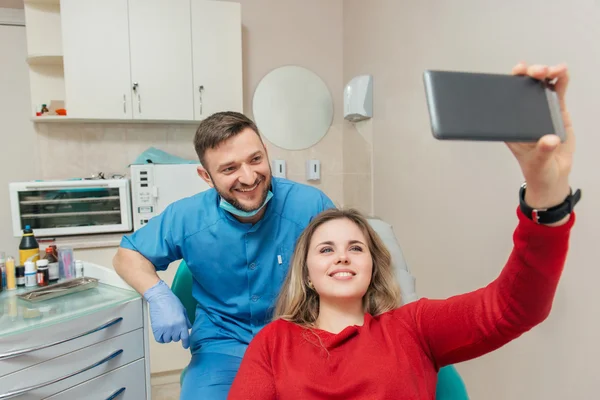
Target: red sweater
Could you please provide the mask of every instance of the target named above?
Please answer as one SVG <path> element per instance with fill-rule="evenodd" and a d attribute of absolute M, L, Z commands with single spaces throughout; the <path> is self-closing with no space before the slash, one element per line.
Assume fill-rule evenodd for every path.
<path fill-rule="evenodd" d="M 475 358 L 497 349 L 543 321 L 549 313 L 567 254 L 570 231 L 575 219 L 574 213 L 567 223 L 559 227 L 538 226 L 518 212 L 519 222 L 513 236 L 514 248 L 500 276 L 486 287 L 444 300 L 422 299 L 376 317 L 366 314 L 363 326 L 350 326 L 336 334 L 317 329 L 308 329 L 283 320 L 274 321 L 261 330 L 250 344 L 231 388 L 228 399 L 235 400 L 301 400 L 324 399 L 332 400 L 365 399 L 371 400 L 384 399 L 414 400 L 435 399 L 437 371 L 443 366 Z"/>

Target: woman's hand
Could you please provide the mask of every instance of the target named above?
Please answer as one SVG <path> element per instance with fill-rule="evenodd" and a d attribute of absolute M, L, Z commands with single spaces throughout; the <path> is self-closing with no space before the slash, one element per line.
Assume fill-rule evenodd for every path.
<path fill-rule="evenodd" d="M 556 80 L 555 86 L 559 101 L 566 133 L 566 140 L 561 143 L 559 137 L 554 134 L 548 134 L 539 139 L 537 143 L 506 143 L 515 156 L 522 170 L 527 186 L 525 197 L 525 201 L 530 207 L 540 209 L 548 208 L 561 204 L 570 193 L 569 175 L 572 167 L 573 154 L 575 149 L 575 139 L 570 117 L 565 105 L 565 95 L 568 83 L 568 71 L 565 65 L 552 66 L 536 65 L 528 66 L 524 63 L 520 63 L 511 70 L 514 75 L 527 75 L 540 80 L 548 79 Z"/>

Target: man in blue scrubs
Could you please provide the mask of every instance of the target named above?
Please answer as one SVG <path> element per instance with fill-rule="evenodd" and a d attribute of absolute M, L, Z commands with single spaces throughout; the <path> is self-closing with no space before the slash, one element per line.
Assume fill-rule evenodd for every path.
<path fill-rule="evenodd" d="M 272 308 L 286 274 L 296 240 L 311 219 L 322 211 L 335 206 L 324 193 L 313 187 L 272 176 L 266 149 L 253 122 L 242 114 L 231 112 L 213 114 L 201 122 L 193 142 L 202 167 L 198 167 L 198 174 L 213 188 L 169 205 L 162 214 L 151 219 L 143 228 L 123 238 L 113 263 L 118 274 L 148 301 L 152 328 L 155 339 L 162 343 L 181 340 L 184 348 L 191 347 L 192 358 L 183 382 L 181 399 L 225 399 L 247 346 L 255 334 L 270 320 Z M 193 276 L 193 295 L 198 304 L 194 326 L 190 326 L 184 307 L 166 284 L 156 275 L 156 270 L 165 270 L 170 263 L 181 259 L 185 260 Z"/>

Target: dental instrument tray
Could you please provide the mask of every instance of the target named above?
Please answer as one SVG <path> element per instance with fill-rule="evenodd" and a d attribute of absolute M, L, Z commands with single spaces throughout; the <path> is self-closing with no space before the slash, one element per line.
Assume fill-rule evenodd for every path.
<path fill-rule="evenodd" d="M 97 287 L 99 280 L 95 278 L 85 277 L 71 279 L 63 282 L 36 289 L 16 295 L 17 297 L 30 302 L 38 302 L 66 295 L 79 292 Z"/>

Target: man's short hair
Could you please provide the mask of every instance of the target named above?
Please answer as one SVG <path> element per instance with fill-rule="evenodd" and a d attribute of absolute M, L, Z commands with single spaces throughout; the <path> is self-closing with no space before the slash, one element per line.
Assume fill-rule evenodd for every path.
<path fill-rule="evenodd" d="M 194 146 L 200 162 L 206 169 L 205 160 L 205 152 L 209 149 L 214 149 L 228 139 L 237 135 L 247 128 L 252 129 L 262 141 L 257 127 L 255 123 L 247 117 L 241 113 L 227 111 L 229 112 L 219 112 L 212 115 L 201 121 L 194 138 Z"/>

